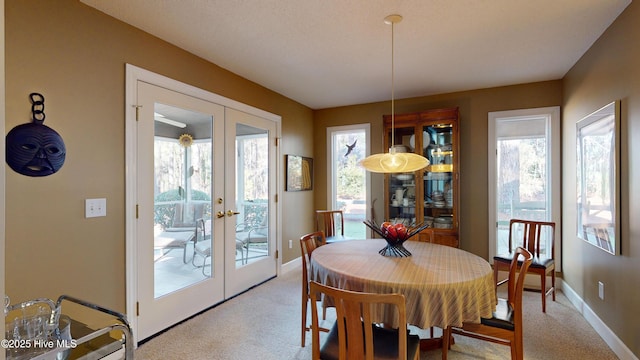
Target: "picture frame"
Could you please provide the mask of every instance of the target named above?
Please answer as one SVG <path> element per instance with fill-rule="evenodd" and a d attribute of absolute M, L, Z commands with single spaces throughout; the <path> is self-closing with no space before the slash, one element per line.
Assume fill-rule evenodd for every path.
<path fill-rule="evenodd" d="M 313 189 L 313 160 L 312 158 L 295 155 L 286 155 L 286 191 L 305 191 Z"/>
<path fill-rule="evenodd" d="M 610 103 L 578 121 L 576 125 L 577 153 L 577 236 L 587 242 L 613 255 L 620 255 L 620 100 Z"/>

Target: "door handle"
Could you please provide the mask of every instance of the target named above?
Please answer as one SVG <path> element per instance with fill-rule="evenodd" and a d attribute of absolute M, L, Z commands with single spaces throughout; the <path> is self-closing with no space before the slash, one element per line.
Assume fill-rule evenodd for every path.
<path fill-rule="evenodd" d="M 223 211 L 219 211 L 216 213 L 216 217 L 219 218 L 223 218 L 225 215 Z"/>
<path fill-rule="evenodd" d="M 226 213 L 227 216 L 230 217 L 234 215 L 236 215 L 240 214 L 240 212 L 236 212 L 231 210 L 228 210 Z"/>

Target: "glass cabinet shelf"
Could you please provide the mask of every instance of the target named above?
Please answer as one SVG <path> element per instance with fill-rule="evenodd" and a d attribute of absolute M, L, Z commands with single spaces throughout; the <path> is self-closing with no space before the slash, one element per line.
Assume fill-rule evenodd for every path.
<path fill-rule="evenodd" d="M 459 185 L 458 180 L 459 149 L 458 108 L 429 110 L 415 113 L 395 115 L 394 135 L 391 134 L 392 129 L 389 116 L 384 116 L 385 130 L 385 149 L 393 146 L 399 151 L 413 152 L 422 155 L 428 159 L 430 164 L 425 168 L 414 173 L 390 174 L 385 175 L 385 221 L 400 222 L 407 224 L 417 224 L 426 223 L 430 226 L 420 233 L 415 240 L 432 242 L 459 247 L 458 232 Z"/>

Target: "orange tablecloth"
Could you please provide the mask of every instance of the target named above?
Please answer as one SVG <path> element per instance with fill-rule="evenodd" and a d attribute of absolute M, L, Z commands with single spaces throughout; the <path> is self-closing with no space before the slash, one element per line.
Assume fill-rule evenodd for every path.
<path fill-rule="evenodd" d="M 424 329 L 434 326 L 443 328 L 448 325 L 461 326 L 463 321 L 479 322 L 480 317 L 491 317 L 496 304 L 496 297 L 492 269 L 487 261 L 473 254 L 456 248 L 423 242 L 408 241 L 403 244 L 413 255 L 409 257 L 387 257 L 377 254 L 387 243 L 381 239 L 343 241 L 325 245 L 315 249 L 312 254 L 310 268 L 310 279 L 338 288 L 355 291 L 378 293 L 400 293 L 406 296 L 407 319 L 409 323 Z"/>

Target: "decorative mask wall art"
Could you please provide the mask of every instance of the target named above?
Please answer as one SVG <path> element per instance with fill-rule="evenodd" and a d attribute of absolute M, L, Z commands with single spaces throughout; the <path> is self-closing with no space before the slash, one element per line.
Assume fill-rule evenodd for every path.
<path fill-rule="evenodd" d="M 55 173 L 63 166 L 66 155 L 66 150 L 64 142 L 61 136 L 53 129 L 43 124 L 45 119 L 44 106 L 44 99 L 43 95 L 36 93 L 31 93 L 30 97 L 32 104 L 32 118 L 33 122 L 19 125 L 13 128 L 6 136 L 6 163 L 15 171 L 23 175 L 35 177 L 47 176 Z"/>

